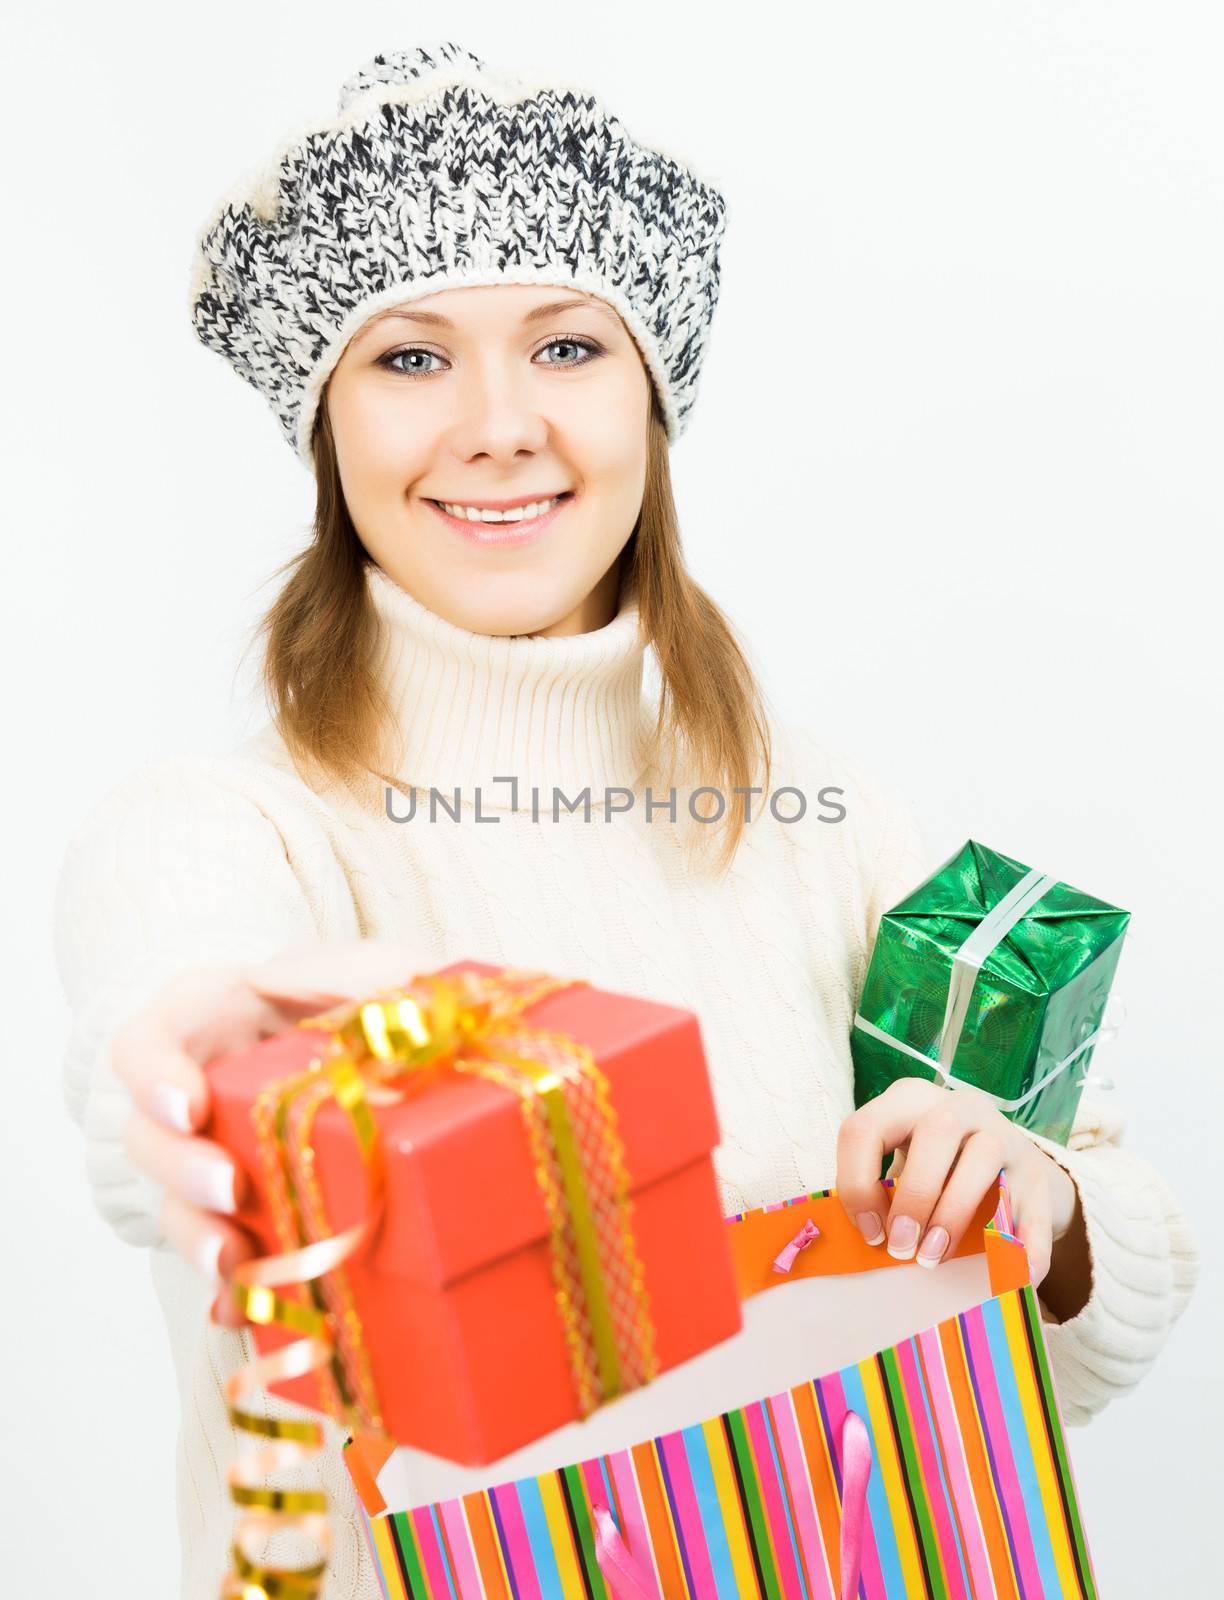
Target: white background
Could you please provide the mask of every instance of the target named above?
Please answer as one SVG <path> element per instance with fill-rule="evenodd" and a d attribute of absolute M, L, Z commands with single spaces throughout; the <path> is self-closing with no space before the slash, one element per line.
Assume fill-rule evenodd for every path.
<path fill-rule="evenodd" d="M 756 5 L 741 13 L 623 0 L 616 8 L 214 2 L 206 7 L 47 5 L 10 20 L 5 101 L 5 562 L 3 644 L 8 754 L 0 1203 L 5 1253 L 0 1464 L 8 1594 L 165 1600 L 177 1569 L 171 1455 L 178 1400 L 144 1255 L 119 1243 L 89 1206 L 79 1136 L 62 1108 L 58 1057 L 68 1025 L 50 956 L 50 895 L 63 840 L 100 791 L 146 758 L 182 750 L 226 748 L 258 719 L 238 660 L 281 562 L 306 538 L 312 489 L 263 400 L 193 340 L 185 300 L 194 235 L 215 200 L 301 121 L 331 111 L 341 81 L 375 51 L 450 38 L 509 71 L 539 67 L 593 86 L 639 137 L 679 148 L 728 195 L 723 291 L 697 405 L 672 463 L 690 565 L 740 627 L 774 701 L 905 788 L 944 855 L 970 835 L 1134 911 L 1118 984 L 1130 1013 L 1122 1036 L 1098 1057 L 1131 1108 L 1130 1142 L 1177 1182 L 1206 1256 L 1199 1295 L 1145 1384 L 1071 1439 L 1103 1595 L 1205 1594 L 1218 1572 L 1221 1293 L 1219 1200 L 1221 875 L 1218 657 L 1224 156 L 1219 12 L 1207 3 Z"/>

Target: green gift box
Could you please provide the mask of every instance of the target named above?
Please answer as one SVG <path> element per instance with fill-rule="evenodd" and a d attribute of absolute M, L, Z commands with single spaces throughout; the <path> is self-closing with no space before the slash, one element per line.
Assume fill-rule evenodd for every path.
<path fill-rule="evenodd" d="M 987 1093 L 1015 1123 L 1062 1144 L 1068 1139 L 1131 914 L 971 840 L 940 869 L 882 917 L 851 1036 L 856 1105 L 862 1105 L 900 1077 L 918 1076 L 949 1085 L 970 1084 Z"/>

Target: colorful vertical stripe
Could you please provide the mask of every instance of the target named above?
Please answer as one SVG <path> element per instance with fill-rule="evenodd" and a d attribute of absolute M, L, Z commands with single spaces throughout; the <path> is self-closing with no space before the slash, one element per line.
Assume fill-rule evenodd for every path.
<path fill-rule="evenodd" d="M 1056 1596 L 1093 1600 L 1096 1594 L 1033 1290 L 1025 1285 L 843 1370 L 624 1450 L 455 1499 L 367 1520 L 366 1528 L 387 1600 L 613 1600 L 595 1559 L 595 1505 L 608 1508 L 631 1554 L 667 1600 L 833 1600 L 839 1589 L 840 1424 L 848 1408 L 867 1424 L 873 1452 L 860 1596 L 865 1600 L 1042 1600 Z"/>

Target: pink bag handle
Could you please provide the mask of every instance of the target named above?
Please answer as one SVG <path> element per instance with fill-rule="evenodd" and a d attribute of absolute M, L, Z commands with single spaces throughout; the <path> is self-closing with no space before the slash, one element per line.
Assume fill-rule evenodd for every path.
<path fill-rule="evenodd" d="M 841 1580 L 839 1600 L 856 1600 L 859 1590 L 866 1515 L 866 1497 L 872 1462 L 872 1451 L 867 1429 L 861 1417 L 853 1411 L 846 1411 L 841 1432 L 842 1476 L 842 1517 L 840 1535 L 840 1560 Z"/>
<path fill-rule="evenodd" d="M 652 1576 L 644 1572 L 640 1563 L 631 1555 L 620 1534 L 610 1511 L 606 1506 L 596 1503 L 593 1507 L 596 1529 L 596 1558 L 601 1572 L 615 1600 L 661 1600 L 658 1588 Z"/>
<path fill-rule="evenodd" d="M 856 1600 L 859 1591 L 866 1510 L 866 1496 L 872 1461 L 870 1438 L 860 1415 L 847 1410 L 841 1429 L 842 1485 L 842 1515 L 840 1535 L 840 1563 L 841 1579 L 839 1600 Z M 596 1558 L 601 1572 L 615 1600 L 663 1600 L 652 1574 L 630 1553 L 607 1506 L 595 1502 Z"/>

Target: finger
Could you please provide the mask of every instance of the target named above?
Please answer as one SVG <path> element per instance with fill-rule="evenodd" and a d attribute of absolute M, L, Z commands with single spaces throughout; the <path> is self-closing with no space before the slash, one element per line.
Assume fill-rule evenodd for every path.
<path fill-rule="evenodd" d="M 420 968 L 419 956 L 399 941 L 364 939 L 300 945 L 245 969 L 243 978 L 253 993 L 287 1014 L 325 1008 L 347 999 L 354 999 L 406 983 Z"/>
<path fill-rule="evenodd" d="M 883 1143 L 874 1120 L 861 1115 L 861 1109 L 843 1122 L 838 1134 L 835 1188 L 839 1199 L 850 1220 L 870 1245 L 881 1244 L 885 1237 L 884 1220 L 888 1207 L 888 1193 L 880 1180 Z"/>
<path fill-rule="evenodd" d="M 193 969 L 168 981 L 153 1003 L 117 1029 L 111 1044 L 112 1066 L 139 1106 L 150 1117 L 184 1134 L 204 1125 L 209 1115 L 209 1092 L 202 1064 L 221 1053 L 246 1047 L 315 1011 L 404 981 L 414 973 L 413 957 L 405 946 L 394 941 L 358 940 L 302 945 L 249 967 L 225 963 Z"/>
<path fill-rule="evenodd" d="M 169 1241 L 196 1269 L 215 1292 L 212 1308 L 213 1320 L 236 1329 L 245 1325 L 246 1320 L 226 1283 L 237 1265 L 258 1253 L 255 1242 L 246 1231 L 189 1204 L 169 1191 L 164 1198 L 161 1214 L 162 1226 Z"/>
<path fill-rule="evenodd" d="M 170 1131 L 138 1109 L 134 1109 L 125 1125 L 123 1139 L 124 1147 L 132 1161 L 169 1191 L 202 1210 L 226 1214 L 234 1212 L 243 1201 L 248 1190 L 246 1175 L 225 1150 L 213 1141 L 197 1136 L 186 1136 Z"/>
<path fill-rule="evenodd" d="M 1004 1158 L 1003 1144 L 994 1133 L 980 1130 L 971 1133 L 962 1146 L 951 1173 L 932 1213 L 917 1256 L 918 1265 L 934 1266 L 954 1252 L 973 1218 L 984 1195 L 996 1186 Z"/>
<path fill-rule="evenodd" d="M 1014 1165 L 1009 1172 L 1009 1188 L 1017 1234 L 1024 1244 L 1029 1261 L 1031 1282 L 1037 1287 L 1049 1273 L 1053 1247 L 1052 1207 L 1044 1173 L 1026 1164 L 1018 1170 Z"/>
<path fill-rule="evenodd" d="M 187 1054 L 162 1010 L 152 1006 L 123 1023 L 111 1037 L 110 1054 L 112 1068 L 143 1113 L 167 1127 L 185 1134 L 202 1125 L 208 1117 L 209 1099 L 207 1083 L 198 1063 Z"/>
<path fill-rule="evenodd" d="M 965 1124 L 954 1095 L 945 1097 L 943 1102 L 920 1118 L 911 1135 L 903 1168 L 896 1182 L 887 1222 L 888 1253 L 898 1259 L 907 1260 L 914 1256 L 925 1228 L 943 1193 L 963 1142 L 971 1131 Z"/>
<path fill-rule="evenodd" d="M 868 1113 L 876 1124 L 884 1150 L 895 1150 L 908 1139 L 919 1119 L 932 1110 L 943 1107 L 953 1098 L 950 1091 L 926 1079 L 903 1078 L 896 1080 L 878 1096 L 869 1101 L 853 1115 Z"/>
<path fill-rule="evenodd" d="M 189 1132 L 207 1122 L 210 1107 L 207 1081 L 201 1065 L 217 1053 L 246 1046 L 284 1025 L 278 1015 L 244 985 L 240 966 L 219 964 L 179 973 L 162 987 L 153 1002 L 119 1027 L 111 1039 L 111 1062 L 117 1076 L 126 1084 L 137 1104 L 151 1117 L 180 1132 Z"/>
<path fill-rule="evenodd" d="M 879 1178 L 885 1151 L 900 1144 L 913 1125 L 914 1107 L 905 1085 L 915 1080 L 900 1080 L 846 1118 L 839 1129 L 835 1186 L 840 1201 L 849 1218 L 870 1245 L 881 1244 L 886 1236 L 884 1221 L 889 1211 L 889 1193 Z"/>
<path fill-rule="evenodd" d="M 235 965 L 196 970 L 182 975 L 169 986 L 161 1002 L 170 1026 L 191 1058 L 201 1065 L 226 1052 L 245 1048 L 272 1034 L 282 1031 L 290 1018 L 247 983 L 245 967 Z"/>
<path fill-rule="evenodd" d="M 884 1221 L 890 1210 L 889 1192 L 879 1179 L 885 1151 L 896 1149 L 908 1137 L 920 1115 L 945 1094 L 924 1080 L 908 1078 L 895 1081 L 880 1095 L 867 1102 L 844 1120 L 838 1134 L 836 1188 L 839 1198 L 850 1219 L 871 1245 L 882 1243 L 886 1236 Z"/>

